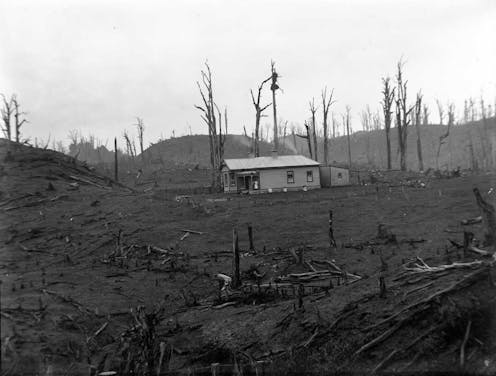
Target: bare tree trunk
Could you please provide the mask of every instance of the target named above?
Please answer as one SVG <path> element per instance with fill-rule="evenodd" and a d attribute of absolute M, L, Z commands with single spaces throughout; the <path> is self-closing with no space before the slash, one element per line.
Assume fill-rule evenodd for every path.
<path fill-rule="evenodd" d="M 268 108 L 272 104 L 269 104 L 263 107 L 260 106 L 261 94 L 262 88 L 265 83 L 272 79 L 272 76 L 262 81 L 258 88 L 258 92 L 257 99 L 255 99 L 254 95 L 252 90 L 250 90 L 251 95 L 253 104 L 255 108 L 256 113 L 255 122 L 255 142 L 254 153 L 255 157 L 260 157 L 259 143 L 260 121 L 263 116 L 263 111 Z"/>
<path fill-rule="evenodd" d="M 314 103 L 314 99 L 311 100 L 313 101 L 309 102 L 309 103 L 311 114 L 311 119 L 312 123 L 311 125 L 313 141 L 313 156 L 315 161 L 318 161 L 318 149 L 317 140 L 316 129 L 315 118 L 315 114 L 317 110 Z"/>
<path fill-rule="evenodd" d="M 275 69 L 275 63 L 271 61 L 271 67 L 272 75 L 271 77 L 272 81 L 271 88 L 273 99 L 273 108 L 274 130 L 274 148 L 277 152 L 278 148 L 278 134 L 277 125 L 278 127 L 277 119 L 276 98 L 276 91 L 279 87 L 277 83 L 278 75 L 278 74 Z"/>
<path fill-rule="evenodd" d="M 203 113 L 201 117 L 208 127 L 209 133 L 210 157 L 212 170 L 212 186 L 217 189 L 220 189 L 221 183 L 221 172 L 224 148 L 225 136 L 222 135 L 222 131 L 221 114 L 213 98 L 212 74 L 209 65 L 205 62 L 206 72 L 202 70 L 201 72 L 203 88 L 198 81 L 197 83 L 203 102 L 203 106 L 194 105 L 198 109 Z M 216 109 L 219 117 L 219 125 L 218 125 L 215 111 Z M 227 111 L 226 114 L 226 134 L 227 132 Z M 219 128 L 219 136 L 217 132 L 217 125 Z"/>
<path fill-rule="evenodd" d="M 233 228 L 233 273 L 232 282 L 233 288 L 237 288 L 240 287 L 241 283 L 240 270 L 240 258 L 239 251 L 238 234 L 236 228 Z"/>
<path fill-rule="evenodd" d="M 3 120 L 4 125 L 2 129 L 5 135 L 8 140 L 11 140 L 12 136 L 11 117 L 11 116 L 13 112 L 13 108 L 12 97 L 8 102 L 6 98 L 2 93 L 3 107 L 1 110 L 2 122 Z"/>
<path fill-rule="evenodd" d="M 324 142 L 324 165 L 327 166 L 329 165 L 328 156 L 329 158 L 329 150 L 328 152 L 329 145 L 328 124 L 328 120 L 329 106 L 333 103 L 332 98 L 334 89 L 331 91 L 329 99 L 327 99 L 327 88 L 325 88 L 322 93 L 323 115 L 323 120 Z"/>
<path fill-rule="evenodd" d="M 14 107 L 15 128 L 15 136 L 16 142 L 20 143 L 20 129 L 24 123 L 28 122 L 27 121 L 26 119 L 20 119 L 21 116 L 27 114 L 24 112 L 20 112 L 19 110 L 20 106 L 15 95 L 13 95 L 11 101 Z"/>
<path fill-rule="evenodd" d="M 313 159 L 312 148 L 311 144 L 312 144 L 311 138 L 311 134 L 310 127 L 306 121 L 305 120 L 304 124 L 306 131 L 306 136 L 297 134 L 298 138 L 299 137 L 307 140 L 308 149 L 310 157 L 310 159 Z"/>
<path fill-rule="evenodd" d="M 138 138 L 140 149 L 142 163 L 145 164 L 144 153 L 144 139 L 143 141 L 144 133 L 144 123 L 142 118 L 137 117 L 137 122 L 135 125 L 137 126 L 138 134 Z"/>
<path fill-rule="evenodd" d="M 118 161 L 117 142 L 117 138 L 114 138 L 114 179 L 117 183 L 118 179 Z"/>
<path fill-rule="evenodd" d="M 410 114 L 414 107 L 407 108 L 407 81 L 403 81 L 403 74 L 402 70 L 403 64 L 400 60 L 397 65 L 398 69 L 396 78 L 397 80 L 397 91 L 396 110 L 396 114 L 398 133 L 398 141 L 400 156 L 400 169 L 405 172 L 407 168 L 406 160 L 407 140 L 408 125 L 410 124 Z"/>
<path fill-rule="evenodd" d="M 352 164 L 351 146 L 350 133 L 350 116 L 351 108 L 350 106 L 346 106 L 346 114 L 347 115 L 343 116 L 343 121 L 346 127 L 347 138 L 348 154 L 348 165 L 350 170 L 351 170 Z"/>
<path fill-rule="evenodd" d="M 384 121 L 386 140 L 387 162 L 387 169 L 390 170 L 392 169 L 391 156 L 391 147 L 390 132 L 392 120 L 392 112 L 391 110 L 395 95 L 395 88 L 391 88 L 390 83 L 390 78 L 382 78 L 383 85 L 383 89 L 382 93 L 383 95 L 383 99 L 381 103 L 384 115 Z"/>
<path fill-rule="evenodd" d="M 422 153 L 421 137 L 420 132 L 420 122 L 422 107 L 421 108 L 422 99 L 422 95 L 418 92 L 415 107 L 415 124 L 417 136 L 417 151 L 419 170 L 421 172 L 423 172 L 424 168 Z"/>

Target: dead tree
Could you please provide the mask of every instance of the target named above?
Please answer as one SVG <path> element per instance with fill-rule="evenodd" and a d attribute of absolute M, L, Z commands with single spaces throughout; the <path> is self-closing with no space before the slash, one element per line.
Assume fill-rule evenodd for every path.
<path fill-rule="evenodd" d="M 117 183 L 118 181 L 118 157 L 117 142 L 117 138 L 114 138 L 114 179 Z"/>
<path fill-rule="evenodd" d="M 327 98 L 327 88 L 326 86 L 322 92 L 323 119 L 324 144 L 324 165 L 327 166 L 328 164 L 329 145 L 328 124 L 328 117 L 329 109 L 331 104 L 336 102 L 332 100 L 334 88 L 333 90 L 332 88 L 329 98 Z"/>
<path fill-rule="evenodd" d="M 233 231 L 233 269 L 232 284 L 233 288 L 239 288 L 241 285 L 240 268 L 240 264 L 239 245 L 237 229 L 234 226 Z"/>
<path fill-rule="evenodd" d="M 422 109 L 422 96 L 420 92 L 417 95 L 416 99 L 414 115 L 414 119 L 417 136 L 417 151 L 419 171 L 423 171 L 424 169 L 422 153 L 421 137 L 420 132 L 421 115 Z"/>
<path fill-rule="evenodd" d="M 439 118 L 439 124 L 442 126 L 444 122 L 444 108 L 440 100 L 438 99 L 437 98 L 436 102 L 438 110 Z"/>
<path fill-rule="evenodd" d="M 312 147 L 311 134 L 310 126 L 308 124 L 306 120 L 304 123 L 304 126 L 306 130 L 306 135 L 296 134 L 296 136 L 307 140 L 308 149 L 309 153 L 311 159 L 313 159 Z"/>
<path fill-rule="evenodd" d="M 144 159 L 144 140 L 143 142 L 144 128 L 145 130 L 143 119 L 142 119 L 139 117 L 137 117 L 137 123 L 135 124 L 137 128 L 138 134 L 138 138 L 140 149 L 141 154 L 141 158 L 144 165 L 145 160 Z"/>
<path fill-rule="evenodd" d="M 348 104 L 346 107 L 346 112 L 343 116 L 342 114 L 343 121 L 343 125 L 346 129 L 347 138 L 348 154 L 348 165 L 349 169 L 351 169 L 352 161 L 351 150 L 350 129 L 350 118 L 351 108 Z"/>
<path fill-rule="evenodd" d="M 8 100 L 2 93 L 3 108 L 0 110 L 3 123 L 3 125 L 2 129 L 5 136 L 8 140 L 11 140 L 12 136 L 11 117 L 13 113 L 14 109 L 14 106 L 11 98 Z"/>
<path fill-rule="evenodd" d="M 442 134 L 441 135 L 439 138 L 439 142 L 436 157 L 436 167 L 439 171 L 439 158 L 442 145 L 444 144 L 446 139 L 449 137 L 450 133 L 450 129 L 453 124 L 453 117 L 450 117 L 448 123 L 446 132 Z"/>
<path fill-rule="evenodd" d="M 15 95 L 13 95 L 11 99 L 14 108 L 13 108 L 15 124 L 15 138 L 16 142 L 20 142 L 21 141 L 20 136 L 20 129 L 22 125 L 28 122 L 25 118 L 23 120 L 22 117 L 28 113 L 24 112 L 20 112 L 20 105 Z"/>
<path fill-rule="evenodd" d="M 406 171 L 406 158 L 407 142 L 408 126 L 411 120 L 410 115 L 414 107 L 408 107 L 407 102 L 407 86 L 408 80 L 404 81 L 402 69 L 403 69 L 403 62 L 400 60 L 397 65 L 397 70 L 398 68 L 396 79 L 397 85 L 396 112 L 396 118 L 398 133 L 398 145 L 400 156 L 400 168 L 402 171 Z"/>
<path fill-rule="evenodd" d="M 212 186 L 218 189 L 221 185 L 221 169 L 224 152 L 224 145 L 225 137 L 222 136 L 222 127 L 219 123 L 219 130 L 217 129 L 218 125 L 217 117 L 215 112 L 216 106 L 214 101 L 211 69 L 207 63 L 205 63 L 206 71 L 201 70 L 202 85 L 197 80 L 197 85 L 203 102 L 203 106 L 194 105 L 198 109 L 203 113 L 201 116 L 202 120 L 206 123 L 209 133 L 210 157 L 212 172 Z"/>
<path fill-rule="evenodd" d="M 387 169 L 390 170 L 392 169 L 391 158 L 391 145 L 390 132 L 392 121 L 392 105 L 394 101 L 395 97 L 395 88 L 391 88 L 390 83 L 390 78 L 389 77 L 385 78 L 382 78 L 383 85 L 383 89 L 382 93 L 383 95 L 383 99 L 381 103 L 384 115 L 384 124 L 386 139 L 387 163 Z"/>
<path fill-rule="evenodd" d="M 425 127 L 426 126 L 429 124 L 429 110 L 427 105 L 425 104 L 423 106 L 423 110 L 422 123 Z"/>
<path fill-rule="evenodd" d="M 481 142 L 483 149 L 483 161 L 485 169 L 491 169 L 493 165 L 492 145 L 488 132 L 488 121 L 487 123 L 488 110 L 485 105 L 483 97 L 481 95 L 480 102 L 480 111 L 482 123 L 482 126 L 478 125 L 479 133 L 481 136 Z"/>
<path fill-rule="evenodd" d="M 130 155 L 133 160 L 134 160 L 135 154 L 135 145 L 133 148 L 134 140 L 131 140 L 131 139 L 127 131 L 125 130 L 123 133 L 123 137 L 125 141 L 126 145 L 126 151 L 128 155 Z"/>
<path fill-rule="evenodd" d="M 256 113 L 255 122 L 255 130 L 254 151 L 255 157 L 260 157 L 259 142 L 260 118 L 266 116 L 262 114 L 264 110 L 271 106 L 271 103 L 265 106 L 261 107 L 260 103 L 261 99 L 261 94 L 263 87 L 265 83 L 272 79 L 272 76 L 262 81 L 258 88 L 258 92 L 256 100 L 252 90 L 250 90 L 253 105 L 254 105 Z"/>
<path fill-rule="evenodd" d="M 335 115 L 333 112 L 331 116 L 332 122 L 332 138 L 336 138 L 336 129 L 338 126 L 337 119 L 336 121 Z"/>
<path fill-rule="evenodd" d="M 453 127 L 455 124 L 455 105 L 451 102 L 448 106 L 448 127 Z M 450 134 L 448 137 L 448 142 L 449 162 L 449 168 L 451 171 L 452 165 L 452 138 Z"/>
<path fill-rule="evenodd" d="M 370 166 L 372 163 L 372 159 L 370 149 L 370 132 L 372 129 L 372 113 L 371 113 L 369 105 L 367 105 L 365 110 L 363 110 L 360 114 L 362 126 L 362 128 L 366 133 L 366 152 L 367 162 Z"/>
<path fill-rule="evenodd" d="M 279 87 L 277 82 L 278 76 L 278 74 L 275 69 L 275 62 L 271 60 L 271 79 L 272 81 L 270 89 L 271 89 L 273 98 L 273 103 L 272 101 L 273 107 L 274 129 L 274 148 L 277 152 L 278 148 L 278 139 L 277 124 L 278 126 L 277 119 L 276 98 L 276 90 L 280 88 Z"/>
<path fill-rule="evenodd" d="M 315 161 L 318 161 L 318 153 L 317 136 L 316 127 L 315 114 L 317 110 L 317 108 L 315 105 L 314 98 L 311 99 L 313 100 L 309 102 L 309 107 L 311 114 L 311 128 L 312 132 L 313 148 L 313 156 Z"/>

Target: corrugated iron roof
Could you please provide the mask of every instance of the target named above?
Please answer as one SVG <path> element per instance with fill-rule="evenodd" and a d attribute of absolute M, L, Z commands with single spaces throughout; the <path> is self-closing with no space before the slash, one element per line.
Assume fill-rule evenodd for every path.
<path fill-rule="evenodd" d="M 271 156 L 251 158 L 233 159 L 225 159 L 224 164 L 231 170 L 242 170 L 259 169 L 278 168 L 291 167 L 314 166 L 318 166 L 321 164 L 313 160 L 302 155 L 284 155 L 275 157 Z"/>

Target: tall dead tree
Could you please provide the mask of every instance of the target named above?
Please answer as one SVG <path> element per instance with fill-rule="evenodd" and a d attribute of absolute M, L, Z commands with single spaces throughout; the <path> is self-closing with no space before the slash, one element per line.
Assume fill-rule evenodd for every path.
<path fill-rule="evenodd" d="M 118 155 L 117 142 L 117 138 L 114 138 L 114 179 L 117 183 L 118 179 Z"/>
<path fill-rule="evenodd" d="M 324 145 L 324 166 L 328 166 L 329 143 L 328 126 L 328 116 L 330 105 L 336 102 L 332 100 L 334 88 L 333 90 L 332 88 L 329 98 L 327 98 L 327 88 L 326 86 L 322 92 L 322 97 L 323 119 Z"/>
<path fill-rule="evenodd" d="M 256 100 L 252 90 L 250 90 L 253 106 L 254 104 L 256 115 L 255 120 L 254 151 L 255 157 L 260 157 L 259 143 L 259 139 L 260 119 L 266 115 L 262 114 L 264 110 L 271 106 L 271 104 L 262 107 L 260 104 L 261 98 L 261 94 L 263 87 L 265 83 L 272 79 L 272 76 L 262 82 L 258 87 L 258 91 Z"/>
<path fill-rule="evenodd" d="M 135 146 L 133 146 L 134 142 L 134 140 L 131 140 L 131 139 L 128 132 L 125 130 L 123 133 L 123 137 L 125 141 L 126 145 L 126 151 L 128 155 L 130 155 L 133 160 L 134 160 L 135 154 Z"/>
<path fill-rule="evenodd" d="M 447 129 L 445 133 L 441 134 L 440 138 L 439 136 L 439 142 L 436 157 L 436 167 L 439 171 L 439 158 L 442 145 L 444 144 L 446 139 L 449 137 L 450 133 L 450 129 L 452 125 L 453 121 L 448 121 Z"/>
<path fill-rule="evenodd" d="M 390 84 L 390 78 L 389 77 L 385 78 L 382 78 L 383 86 L 383 92 L 382 90 L 383 98 L 381 103 L 382 107 L 384 116 L 384 126 L 386 138 L 387 164 L 387 169 L 390 170 L 392 169 L 391 156 L 391 146 L 390 131 L 392 123 L 392 105 L 394 101 L 395 97 L 395 88 L 392 88 Z"/>
<path fill-rule="evenodd" d="M 403 62 L 400 60 L 397 65 L 397 72 L 396 79 L 397 83 L 396 110 L 396 118 L 398 133 L 398 144 L 400 156 L 400 168 L 402 171 L 406 171 L 406 158 L 407 142 L 408 126 L 411 122 L 410 115 L 414 107 L 408 107 L 407 102 L 407 85 L 408 81 L 403 79 Z"/>
<path fill-rule="evenodd" d="M 424 168 L 422 152 L 422 146 L 421 141 L 420 128 L 422 109 L 422 96 L 420 92 L 417 94 L 415 106 L 414 116 L 414 120 L 417 136 L 417 152 L 419 171 L 423 172 Z"/>
<path fill-rule="evenodd" d="M 362 126 L 362 128 L 366 133 L 366 151 L 367 163 L 370 165 L 374 164 L 373 163 L 370 147 L 370 132 L 372 129 L 373 123 L 372 118 L 372 114 L 370 110 L 370 106 L 368 105 L 367 105 L 365 110 L 363 110 L 360 114 Z"/>
<path fill-rule="evenodd" d="M 275 62 L 271 60 L 271 81 L 272 79 L 270 90 L 271 88 L 273 99 L 272 103 L 273 105 L 273 114 L 274 124 L 273 122 L 274 130 L 274 148 L 277 152 L 278 148 L 278 134 L 277 130 L 278 124 L 277 120 L 276 97 L 276 90 L 280 88 L 279 87 L 277 82 L 278 76 L 279 78 L 278 74 L 275 69 Z"/>
<path fill-rule="evenodd" d="M 334 112 L 333 112 L 331 116 L 332 126 L 332 138 L 336 138 L 336 128 L 338 127 L 337 120 L 336 120 Z"/>
<path fill-rule="evenodd" d="M 444 123 L 444 109 L 443 105 L 439 99 L 437 99 L 436 102 L 438 110 L 439 118 L 439 125 L 441 125 L 441 127 Z"/>
<path fill-rule="evenodd" d="M 350 170 L 352 165 L 351 146 L 350 133 L 350 129 L 351 123 L 350 125 L 351 119 L 351 108 L 348 104 L 346 107 L 346 113 L 342 116 L 343 118 L 343 124 L 346 128 L 347 139 L 348 153 L 348 166 Z"/>
<path fill-rule="evenodd" d="M 144 155 L 144 143 L 143 139 L 145 126 L 144 125 L 143 119 L 139 117 L 137 117 L 137 123 L 135 124 L 137 128 L 138 134 L 138 138 L 140 149 L 142 162 L 144 163 L 145 162 Z"/>
<path fill-rule="evenodd" d="M 311 135 L 311 131 L 310 127 L 307 122 L 306 120 L 304 123 L 304 126 L 306 130 L 306 135 L 296 134 L 296 136 L 307 140 L 308 149 L 309 153 L 311 159 L 313 159 L 312 146 Z"/>
<path fill-rule="evenodd" d="M 483 145 L 483 160 L 485 169 L 492 169 L 493 165 L 493 159 L 492 144 L 488 132 L 488 123 L 487 119 L 488 115 L 488 109 L 485 104 L 483 97 L 481 95 L 480 102 L 480 110 L 482 125 L 478 127 L 480 134 L 484 136 L 480 138 Z"/>
<path fill-rule="evenodd" d="M 14 110 L 14 106 L 12 102 L 12 98 L 8 99 L 2 94 L 2 98 L 3 106 L 0 111 L 3 123 L 3 125 L 2 130 L 5 136 L 8 140 L 11 140 L 12 136 L 11 116 L 12 116 Z"/>
<path fill-rule="evenodd" d="M 455 124 L 455 106 L 453 103 L 449 103 L 451 104 L 448 104 L 448 128 L 453 127 Z M 448 146 L 449 160 L 449 164 L 448 168 L 451 169 L 452 167 L 452 139 L 451 135 L 448 135 Z"/>
<path fill-rule="evenodd" d="M 28 122 L 25 118 L 21 118 L 28 113 L 20 111 L 20 105 L 17 99 L 16 95 L 13 95 L 11 99 L 12 104 L 14 108 L 13 109 L 15 124 L 14 123 L 15 133 L 15 138 L 16 142 L 20 142 L 20 130 L 23 124 L 27 123 Z"/>
<path fill-rule="evenodd" d="M 315 105 L 314 98 L 311 99 L 313 100 L 309 102 L 309 107 L 311 114 L 311 128 L 312 132 L 313 148 L 313 159 L 318 162 L 318 153 L 317 136 L 316 127 L 315 114 L 317 110 L 317 108 Z"/>
<path fill-rule="evenodd" d="M 202 120 L 206 123 L 209 133 L 210 156 L 212 171 L 212 186 L 218 189 L 221 185 L 221 168 L 224 152 L 224 147 L 225 135 L 222 137 L 222 127 L 220 123 L 218 131 L 217 117 L 215 111 L 216 105 L 214 101 L 212 78 L 211 70 L 207 62 L 205 63 L 206 71 L 201 70 L 202 85 L 197 80 L 197 85 L 203 102 L 203 106 L 195 105 L 195 107 L 204 113 L 201 116 Z"/>
<path fill-rule="evenodd" d="M 426 126 L 429 124 L 429 109 L 427 105 L 425 104 L 423 106 L 423 110 L 422 123 L 425 127 Z"/>

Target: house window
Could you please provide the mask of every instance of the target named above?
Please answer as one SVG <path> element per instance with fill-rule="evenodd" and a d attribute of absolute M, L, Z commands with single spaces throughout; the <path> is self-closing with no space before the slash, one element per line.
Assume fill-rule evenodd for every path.
<path fill-rule="evenodd" d="M 229 182 L 228 181 L 228 174 L 226 173 L 224 173 L 224 186 L 228 186 Z"/>
<path fill-rule="evenodd" d="M 230 173 L 229 175 L 230 181 L 230 185 L 231 187 L 235 187 L 236 186 L 235 175 L 234 173 Z"/>
<path fill-rule="evenodd" d="M 339 179 L 342 179 L 343 177 L 341 172 L 340 171 L 337 175 L 338 180 Z"/>
<path fill-rule="evenodd" d="M 314 171 L 311 170 L 307 171 L 307 182 L 313 182 L 313 172 Z"/>
<path fill-rule="evenodd" d="M 290 184 L 294 183 L 294 171 L 287 171 L 287 183 L 291 183 Z"/>

